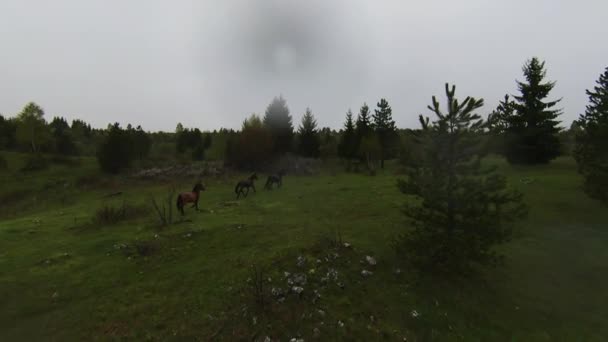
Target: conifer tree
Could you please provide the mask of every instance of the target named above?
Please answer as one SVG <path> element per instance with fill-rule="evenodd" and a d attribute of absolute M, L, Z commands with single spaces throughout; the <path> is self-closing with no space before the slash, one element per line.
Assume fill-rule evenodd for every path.
<path fill-rule="evenodd" d="M 575 159 L 577 160 L 579 171 L 584 176 L 584 190 L 591 197 L 600 200 L 604 205 L 608 205 L 608 67 L 605 71 L 599 78 L 593 90 L 587 90 L 586 92 L 589 98 L 589 104 L 587 105 L 585 113 L 581 115 L 575 126 L 577 131 L 575 153 Z"/>
<path fill-rule="evenodd" d="M 400 237 L 396 244 L 397 250 L 405 254 L 412 263 L 420 268 L 452 272 L 466 271 L 480 265 L 496 262 L 500 258 L 493 247 L 508 240 L 511 236 L 511 227 L 507 223 L 523 215 L 525 209 L 521 201 L 521 194 L 507 190 L 506 178 L 496 173 L 495 168 L 480 164 L 484 149 L 481 133 L 485 124 L 475 111 L 483 106 L 483 100 L 468 97 L 461 103 L 455 97 L 455 87 L 449 87 L 446 83 L 447 113 L 442 112 L 438 100 L 433 96 L 433 105 L 428 107 L 437 116 L 433 122 L 421 115 L 420 120 L 423 130 L 418 138 L 416 148 L 421 150 L 420 159 L 406 170 L 407 178 L 398 182 L 399 189 L 405 194 L 418 198 L 406 206 L 405 213 L 413 225 L 413 229 Z"/>
<path fill-rule="evenodd" d="M 356 157 L 356 152 L 357 148 L 356 143 L 356 134 L 352 111 L 349 109 L 346 115 L 346 120 L 344 126 L 344 130 L 341 137 L 338 148 L 340 157 L 348 160 L 352 159 Z"/>
<path fill-rule="evenodd" d="M 391 150 L 395 145 L 398 138 L 395 123 L 392 118 L 392 109 L 385 98 L 384 98 L 379 101 L 373 117 L 373 127 L 376 133 L 380 147 L 380 156 L 381 168 L 384 168 L 384 162 L 386 158 L 390 156 Z"/>
<path fill-rule="evenodd" d="M 545 63 L 534 57 L 524 65 L 523 70 L 525 82 L 517 82 L 520 93 L 513 104 L 515 110 L 513 114 L 507 117 L 506 156 L 510 163 L 529 164 L 535 164 L 546 163 L 557 157 L 560 153 L 560 142 L 557 135 L 560 131 L 558 117 L 562 111 L 554 108 L 562 100 L 545 101 L 556 82 L 542 82 L 546 75 Z"/>
<path fill-rule="evenodd" d="M 307 108 L 305 114 L 303 115 L 301 124 L 298 130 L 298 153 L 303 156 L 315 158 L 319 157 L 319 153 L 320 143 L 319 133 L 317 127 L 317 123 L 314 117 L 310 108 Z"/>
<path fill-rule="evenodd" d="M 291 151 L 293 143 L 293 128 L 292 119 L 286 100 L 281 96 L 275 97 L 266 110 L 263 122 L 272 135 L 274 142 L 274 152 L 280 154 Z"/>

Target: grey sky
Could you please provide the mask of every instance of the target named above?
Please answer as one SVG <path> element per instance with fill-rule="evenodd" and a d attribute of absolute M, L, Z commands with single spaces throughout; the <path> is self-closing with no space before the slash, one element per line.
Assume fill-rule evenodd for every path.
<path fill-rule="evenodd" d="M 0 113 L 12 116 L 31 99 L 43 106 L 49 118 L 55 115 L 83 119 L 101 128 L 110 122 L 141 124 L 147 130 L 173 130 L 177 122 L 207 130 L 222 127 L 239 127 L 243 119 L 252 112 L 262 113 L 274 95 L 283 94 L 297 123 L 309 105 L 321 125 L 339 128 L 349 107 L 356 113 L 364 101 L 373 107 L 382 96 L 388 99 L 398 125 L 402 127 L 417 127 L 417 114 L 424 113 L 432 95 L 443 95 L 444 82 L 457 84 L 457 95 L 482 97 L 487 101 L 482 113 L 487 114 L 505 94 L 516 92 L 515 79 L 522 79 L 521 66 L 527 58 L 537 56 L 547 61 L 549 79 L 558 81 L 552 97 L 563 97 L 564 121 L 567 126 L 583 111 L 586 103 L 585 89 L 590 88 L 608 64 L 608 28 L 605 24 L 608 0 L 467 0 L 453 1 L 323 0 L 147 1 L 89 0 L 1 0 L 0 5 Z"/>

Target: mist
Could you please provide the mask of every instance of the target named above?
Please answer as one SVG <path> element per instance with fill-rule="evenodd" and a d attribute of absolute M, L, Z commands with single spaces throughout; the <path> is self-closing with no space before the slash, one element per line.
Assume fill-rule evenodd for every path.
<path fill-rule="evenodd" d="M 526 1 L 492 2 L 477 0 L 454 2 L 428 1 L 423 4 L 397 1 L 314 1 L 274 0 L 213 2 L 209 1 L 182 1 L 178 4 L 161 1 L 134 2 L 61 0 L 52 2 L 5 0 L 0 5 L 0 45 L 0 114 L 13 116 L 29 101 L 35 101 L 45 109 L 47 117 L 81 118 L 97 127 L 104 127 L 111 122 L 141 124 L 145 129 L 172 131 L 178 122 L 208 130 L 224 127 L 238 128 L 245 117 L 252 113 L 262 113 L 275 95 L 285 96 L 296 124 L 309 106 L 321 125 L 339 129 L 349 107 L 356 113 L 365 101 L 373 108 L 380 98 L 385 97 L 393 108 L 393 115 L 399 127 L 417 127 L 417 115 L 425 112 L 432 95 L 442 95 L 444 82 L 456 83 L 458 96 L 482 97 L 487 102 L 481 113 L 488 114 L 506 93 L 516 93 L 516 79 L 522 79 L 521 65 L 534 55 L 546 61 L 548 79 L 558 82 L 550 98 L 561 98 L 563 127 L 583 113 L 587 100 L 584 89 L 590 88 L 608 63 L 608 46 L 602 43 L 608 31 L 602 16 L 608 9 L 608 3 L 601 1 Z"/>

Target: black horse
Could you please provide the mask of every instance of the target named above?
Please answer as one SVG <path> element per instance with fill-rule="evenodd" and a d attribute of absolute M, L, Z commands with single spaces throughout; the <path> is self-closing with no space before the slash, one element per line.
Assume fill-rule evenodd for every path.
<path fill-rule="evenodd" d="M 252 188 L 255 194 L 256 190 L 254 185 L 254 181 L 258 179 L 257 175 L 258 174 L 254 173 L 246 180 L 242 180 L 238 182 L 235 188 L 235 192 L 237 195 L 237 199 L 241 197 L 240 196 L 242 193 L 246 198 L 249 192 L 249 188 Z M 246 193 L 244 190 L 245 188 L 247 191 Z"/>
<path fill-rule="evenodd" d="M 286 172 L 284 170 L 280 170 L 276 175 L 272 175 L 268 176 L 267 181 L 264 188 L 269 190 L 272 189 L 273 185 L 277 183 L 277 187 L 281 187 L 282 185 L 282 177 L 284 176 Z"/>
<path fill-rule="evenodd" d="M 177 208 L 184 216 L 184 205 L 188 203 L 193 203 L 192 207 L 196 208 L 197 211 L 201 211 L 198 206 L 198 202 L 200 197 L 200 192 L 205 190 L 204 185 L 199 181 L 193 188 L 192 192 L 182 193 L 177 196 Z"/>

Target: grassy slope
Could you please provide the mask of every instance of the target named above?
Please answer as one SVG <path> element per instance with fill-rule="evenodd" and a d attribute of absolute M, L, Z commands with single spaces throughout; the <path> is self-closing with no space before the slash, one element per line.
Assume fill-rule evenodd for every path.
<path fill-rule="evenodd" d="M 503 164 L 502 169 L 525 194 L 532 214 L 520 227 L 517 239 L 505 247 L 507 268 L 488 271 L 481 280 L 454 283 L 438 280 L 420 280 L 404 269 L 400 277 L 393 274 L 396 263 L 388 241 L 405 226 L 399 209 L 405 199 L 395 190 L 395 176 L 388 173 L 374 177 L 351 175 L 308 177 L 286 177 L 283 190 L 260 192 L 232 206 L 234 179 L 206 180 L 209 190 L 202 195 L 203 213 L 187 212 L 190 220 L 164 229 L 155 228 L 153 213 L 114 226 L 96 227 L 89 224 L 93 212 L 104 203 L 103 194 L 124 190 L 125 197 L 111 201 L 146 205 L 149 195 L 164 195 L 167 184 L 137 183 L 112 179 L 95 180 L 94 161 L 85 161 L 80 168 L 55 167 L 41 175 L 0 174 L 0 197 L 25 186 L 29 191 L 15 205 L 1 197 L 0 240 L 0 340 L 34 340 L 43 337 L 59 340 L 132 337 L 138 339 L 198 338 L 246 338 L 269 335 L 275 337 L 311 336 L 312 327 L 318 327 L 325 339 L 393 338 L 482 341 L 489 340 L 541 341 L 548 340 L 605 340 L 608 336 L 608 228 L 608 212 L 582 194 L 573 161 L 562 158 L 547 166 L 513 168 Z M 293 269 L 297 254 L 309 255 L 312 261 L 319 255 L 319 239 L 332 235 L 337 228 L 355 251 L 340 251 L 345 290 L 327 288 L 320 303 L 292 300 L 273 306 L 259 324 L 252 324 L 252 313 L 235 316 L 233 312 L 249 300 L 239 291 L 250 274 L 248 264 L 263 265 L 276 283 L 283 271 Z M 158 250 L 150 256 L 127 255 L 114 245 L 131 244 L 146 240 Z M 361 279 L 359 259 L 366 254 L 374 255 L 379 262 L 370 278 Z M 320 307 L 328 314 L 323 318 L 309 317 Z M 289 312 L 308 313 L 308 320 L 290 316 Z M 8 159 L 14 169 L 20 157 L 12 154 Z M 537 181 L 526 185 L 518 181 L 525 176 Z M 334 327 L 338 319 L 346 324 L 343 328 Z M 191 184 L 181 183 L 179 189 L 190 189 Z M 412 318 L 410 311 L 417 310 L 421 316 Z M 93 180 L 82 194 L 79 189 Z"/>

